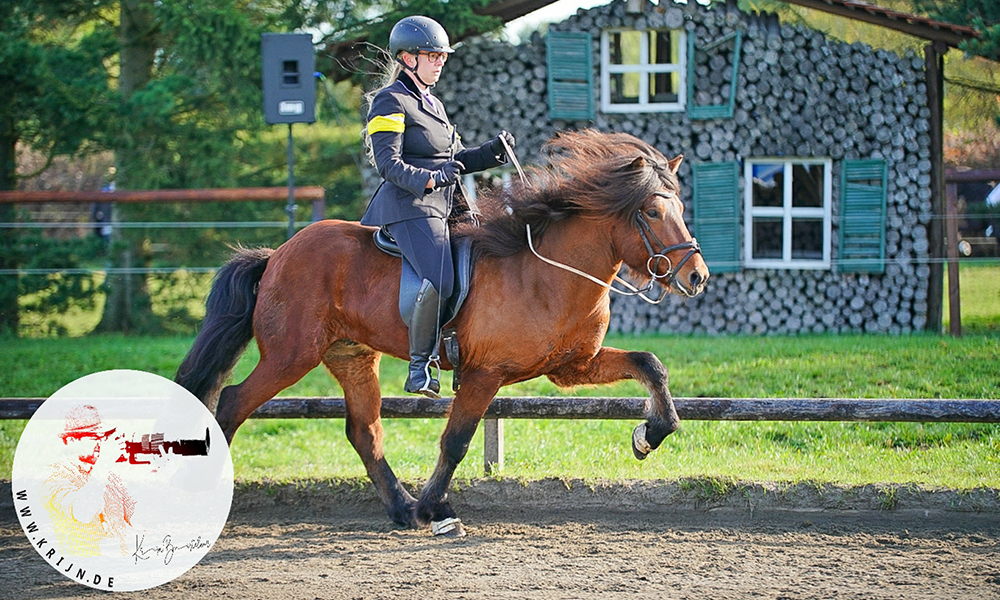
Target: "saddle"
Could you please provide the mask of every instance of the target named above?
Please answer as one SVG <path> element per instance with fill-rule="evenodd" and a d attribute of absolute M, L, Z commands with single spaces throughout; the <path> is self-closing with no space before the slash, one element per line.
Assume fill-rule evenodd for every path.
<path fill-rule="evenodd" d="M 452 387 L 455 392 L 460 388 L 459 360 L 460 356 L 456 329 L 451 322 L 458 314 L 468 295 L 471 283 L 472 267 L 471 239 L 467 238 L 460 238 L 452 242 L 452 254 L 455 271 L 455 291 L 442 308 L 441 322 L 442 326 L 441 333 L 446 355 L 454 370 Z M 404 323 L 409 323 L 418 292 L 423 282 L 407 260 L 402 260 L 402 274 L 400 282 L 399 305 L 400 314 Z M 396 242 L 384 228 L 378 228 L 373 235 L 373 240 L 377 248 L 395 257 L 402 258 L 402 254 Z"/>

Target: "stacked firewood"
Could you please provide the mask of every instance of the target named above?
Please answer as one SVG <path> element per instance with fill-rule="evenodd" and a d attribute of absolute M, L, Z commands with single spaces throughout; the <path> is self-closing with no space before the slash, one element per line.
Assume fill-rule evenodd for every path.
<path fill-rule="evenodd" d="M 706 294 L 696 299 L 673 299 L 654 307 L 633 298 L 614 298 L 612 330 L 631 333 L 648 332 L 710 333 L 905 332 L 924 329 L 927 319 L 929 228 L 931 218 L 929 113 L 923 59 L 909 50 L 902 56 L 859 43 L 849 44 L 829 39 L 819 32 L 778 22 L 776 16 L 743 13 L 730 3 L 647 6 L 642 14 L 627 14 L 625 2 L 580 11 L 550 30 L 592 32 L 596 113 L 593 121 L 559 121 L 549 117 L 545 41 L 539 33 L 519 46 L 480 38 L 469 41 L 454 54 L 437 89 L 467 146 L 479 144 L 505 128 L 516 134 L 518 155 L 526 163 L 540 163 L 542 143 L 558 130 L 588 127 L 630 133 L 658 147 L 666 156 L 686 155 L 679 173 L 691 216 L 691 162 L 740 161 L 751 158 L 828 158 L 832 160 L 833 265 L 827 270 L 743 269 L 714 275 Z M 694 94 L 686 100 L 698 106 L 727 104 L 731 91 L 733 33 L 741 31 L 742 40 L 732 117 L 697 120 L 682 112 L 604 113 L 600 110 L 600 31 L 610 28 L 639 29 L 649 28 L 682 29 L 695 38 L 696 52 Z M 845 159 L 884 158 L 888 163 L 885 273 L 876 274 L 843 273 L 838 266 L 838 227 L 842 163 Z M 742 226 L 732 234 L 743 238 Z M 741 191 L 749 183 L 741 177 Z"/>
<path fill-rule="evenodd" d="M 541 145 L 556 131 L 548 115 L 547 76 L 544 41 L 537 34 L 532 41 L 520 47 L 476 37 L 462 45 L 449 61 L 435 93 L 440 96 L 459 132 L 466 147 L 478 145 L 492 138 L 503 128 L 516 134 L 518 158 L 525 162 L 536 162 Z"/>

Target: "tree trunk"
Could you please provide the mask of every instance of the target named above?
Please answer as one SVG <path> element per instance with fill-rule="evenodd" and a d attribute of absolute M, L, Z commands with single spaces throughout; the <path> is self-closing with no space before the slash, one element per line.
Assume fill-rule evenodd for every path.
<path fill-rule="evenodd" d="M 119 91 L 126 100 L 136 91 L 144 87 L 151 80 L 156 49 L 154 1 L 150 0 L 121 0 L 119 39 L 121 44 L 120 61 Z M 108 276 L 105 283 L 106 301 L 102 318 L 95 331 L 104 332 L 148 332 L 156 327 L 145 274 L 122 273 Z M 132 235 L 124 235 L 119 228 L 114 228 L 109 249 L 109 262 L 112 267 L 128 269 L 145 266 L 142 238 L 137 232 Z M 116 184 L 119 189 L 128 189 L 131 170 L 130 157 L 134 154 L 127 148 L 120 148 L 116 154 L 117 172 Z M 134 147 L 141 144 L 141 139 L 130 143 Z"/>
<path fill-rule="evenodd" d="M 12 118 L 9 111 L 0 110 L 0 114 L 6 115 L 0 118 L 0 189 L 5 191 L 14 190 L 16 186 L 16 147 L 17 139 Z M 19 321 L 18 310 L 18 276 L 0 274 L 0 334 L 10 333 L 17 336 Z M 17 230 L 9 229 L 0 232 L 0 269 L 16 269 L 18 265 Z M 15 206 L 11 204 L 0 204 L 0 222 L 13 222 L 15 217 Z"/>

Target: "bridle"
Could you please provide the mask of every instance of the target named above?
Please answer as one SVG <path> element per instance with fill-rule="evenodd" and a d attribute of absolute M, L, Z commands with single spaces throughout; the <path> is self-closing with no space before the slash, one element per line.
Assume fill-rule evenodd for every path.
<path fill-rule="evenodd" d="M 696 254 L 701 254 L 701 249 L 697 239 L 693 237 L 688 241 L 666 247 L 659 239 L 640 210 L 636 212 L 636 220 L 638 231 L 649 256 L 646 266 L 652 280 L 665 279 L 668 288 L 675 287 L 683 292 L 686 296 L 691 297 L 695 295 L 688 290 L 686 286 L 677 283 L 677 272 Z M 675 268 L 667 254 L 674 251 L 688 249 L 688 251 L 680 261 Z M 665 272 L 661 275 L 657 274 L 661 260 L 666 261 L 667 267 Z M 649 238 L 655 241 L 660 250 L 655 252 Z M 664 192 L 653 192 L 656 196 L 669 197 Z M 662 295 L 659 301 L 663 301 Z"/>
<path fill-rule="evenodd" d="M 626 296 L 636 296 L 650 304 L 659 304 L 665 299 L 671 287 L 679 290 L 690 298 L 697 294 L 677 281 L 677 272 L 696 254 L 700 254 L 702 249 L 695 238 L 675 245 L 665 246 L 656 235 L 640 210 L 634 215 L 638 232 L 649 255 L 646 265 L 650 280 L 641 290 L 615 274 L 612 284 L 563 263 L 542 256 L 534 247 L 530 224 L 525 224 L 528 244 L 532 253 L 543 262 L 583 277 L 615 293 Z M 506 153 L 526 187 L 530 185 L 512 149 L 504 138 L 500 137 Z M 649 297 L 645 294 L 652 290 L 655 282 L 662 279 L 666 281 L 660 296 L 655 299 Z M 684 249 L 688 250 L 675 269 L 667 253 Z M 666 261 L 666 271 L 661 274 L 657 273 L 662 261 Z M 623 291 L 612 286 L 615 281 L 627 289 Z M 653 192 L 657 196 L 668 197 L 665 192 Z M 660 250 L 656 252 L 650 238 L 656 243 Z"/>

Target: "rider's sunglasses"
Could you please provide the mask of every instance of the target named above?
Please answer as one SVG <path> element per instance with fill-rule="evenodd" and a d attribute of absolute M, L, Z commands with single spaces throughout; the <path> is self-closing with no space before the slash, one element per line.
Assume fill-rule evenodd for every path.
<path fill-rule="evenodd" d="M 432 63 L 437 63 L 439 62 L 443 64 L 447 62 L 448 58 L 448 54 L 443 52 L 419 52 L 419 54 L 425 56 Z"/>

